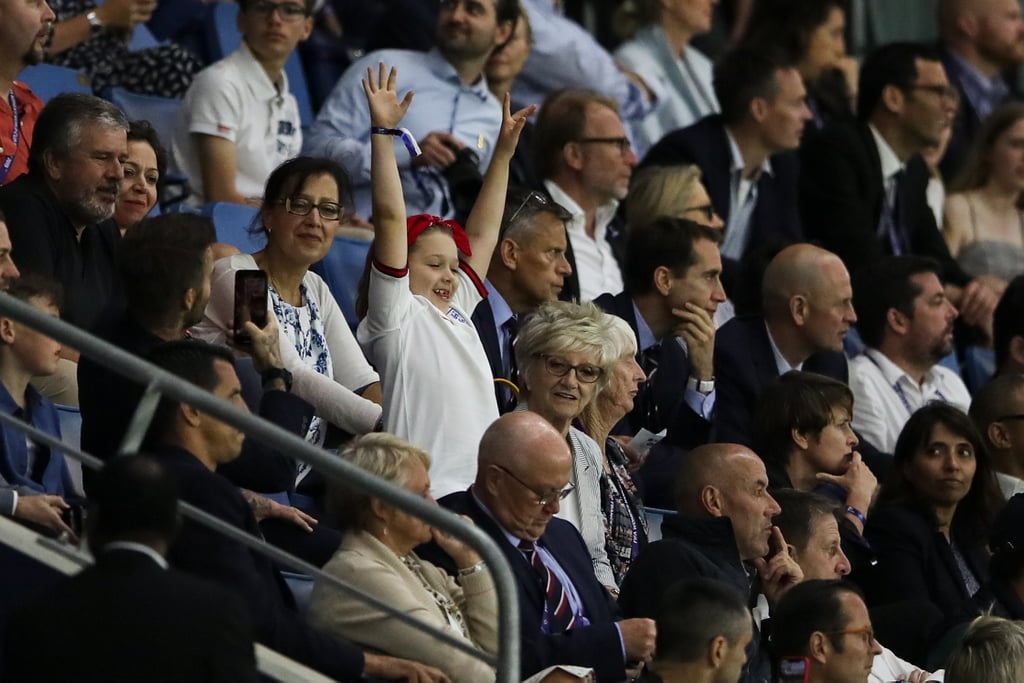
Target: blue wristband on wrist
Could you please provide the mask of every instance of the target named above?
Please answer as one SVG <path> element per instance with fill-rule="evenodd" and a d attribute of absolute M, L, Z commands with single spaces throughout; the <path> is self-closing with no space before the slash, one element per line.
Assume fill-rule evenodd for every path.
<path fill-rule="evenodd" d="M 370 130 L 371 135 L 383 135 L 395 137 L 399 137 L 402 141 L 411 156 L 415 158 L 422 154 L 421 150 L 415 138 L 407 128 L 389 128 L 374 126 Z"/>
<path fill-rule="evenodd" d="M 865 514 L 853 506 L 847 504 L 846 508 L 846 512 L 852 515 L 860 521 L 862 525 L 866 525 L 866 518 Z"/>

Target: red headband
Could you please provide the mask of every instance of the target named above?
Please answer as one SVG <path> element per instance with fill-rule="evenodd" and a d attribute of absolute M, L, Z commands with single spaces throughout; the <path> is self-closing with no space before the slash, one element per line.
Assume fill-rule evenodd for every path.
<path fill-rule="evenodd" d="M 472 255 L 469 239 L 463 227 L 456 221 L 443 219 L 437 216 L 426 214 L 418 214 L 408 217 L 407 222 L 408 243 L 410 247 L 425 230 L 435 225 L 441 225 L 449 229 L 458 250 L 467 257 Z"/>

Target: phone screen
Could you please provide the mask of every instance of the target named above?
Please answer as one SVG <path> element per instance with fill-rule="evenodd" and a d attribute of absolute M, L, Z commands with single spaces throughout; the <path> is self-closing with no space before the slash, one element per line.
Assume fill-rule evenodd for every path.
<path fill-rule="evenodd" d="M 234 301 L 234 315 L 233 326 L 235 343 L 244 346 L 250 346 L 252 341 L 248 333 L 244 331 L 244 324 L 250 321 L 260 328 L 265 327 L 267 319 L 268 281 L 266 272 L 261 270 L 241 270 L 236 272 L 235 278 Z"/>

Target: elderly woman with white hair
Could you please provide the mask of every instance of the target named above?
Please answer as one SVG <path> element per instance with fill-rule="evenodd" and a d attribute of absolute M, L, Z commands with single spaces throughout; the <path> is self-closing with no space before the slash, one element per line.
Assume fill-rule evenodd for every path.
<path fill-rule="evenodd" d="M 617 350 L 609 341 L 611 330 L 610 318 L 591 303 L 577 304 L 552 301 L 543 305 L 526 320 L 515 341 L 515 357 L 517 362 L 520 390 L 518 408 L 533 411 L 548 421 L 566 438 L 574 458 L 570 481 L 572 488 L 561 504 L 558 516 L 572 523 L 580 532 L 588 548 L 597 578 L 613 595 L 617 593 L 617 584 L 605 550 L 606 534 L 600 502 L 601 498 L 602 452 L 600 446 L 572 424 L 608 383 L 617 358 Z"/>
<path fill-rule="evenodd" d="M 606 315 L 611 329 L 608 341 L 615 351 L 616 360 L 611 370 L 607 386 L 585 407 L 580 418 L 583 430 L 601 449 L 603 466 L 600 481 L 600 501 L 606 529 L 605 550 L 617 584 L 621 583 L 630 565 L 648 541 L 648 527 L 640 494 L 628 470 L 628 460 L 622 445 L 610 435 L 612 427 L 632 410 L 639 386 L 646 376 L 636 360 L 637 344 L 635 335 L 627 322 L 621 318 Z"/>

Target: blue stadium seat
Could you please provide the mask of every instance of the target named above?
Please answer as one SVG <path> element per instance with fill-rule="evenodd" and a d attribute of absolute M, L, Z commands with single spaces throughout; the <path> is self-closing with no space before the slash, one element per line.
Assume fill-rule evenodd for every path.
<path fill-rule="evenodd" d="M 92 90 L 90 80 L 86 74 L 76 70 L 48 64 L 38 64 L 25 68 L 18 76 L 16 80 L 23 82 L 29 86 L 37 96 L 41 98 L 44 103 L 56 95 L 66 92 L 71 92 L 91 94 Z"/>
<path fill-rule="evenodd" d="M 215 3 L 207 15 L 206 37 L 208 51 L 211 61 L 219 60 L 237 49 L 241 43 L 241 35 L 237 28 L 238 7 L 236 3 Z M 315 117 L 305 76 L 297 49 L 290 57 L 285 66 L 290 91 L 296 97 L 302 126 L 305 130 L 311 125 Z"/>
<path fill-rule="evenodd" d="M 138 24 L 134 28 L 129 46 L 130 50 L 136 51 L 159 46 L 161 43 L 153 34 L 145 24 Z"/>
<path fill-rule="evenodd" d="M 154 127 L 162 144 L 169 149 L 172 142 L 177 125 L 177 119 L 183 100 L 176 98 L 168 98 L 134 93 L 119 87 L 106 89 L 103 96 L 124 112 L 130 120 L 146 120 Z"/>
<path fill-rule="evenodd" d="M 312 270 L 324 279 L 342 311 L 351 328 L 355 329 L 359 321 L 355 313 L 355 305 L 358 283 L 363 271 L 371 242 L 346 236 L 337 236 L 334 241 L 326 257 L 312 266 Z"/>
<path fill-rule="evenodd" d="M 250 236 L 249 228 L 258 214 L 258 209 L 255 207 L 224 202 L 212 202 L 204 206 L 202 213 L 212 219 L 215 225 L 218 242 L 234 245 L 244 253 L 251 253 L 263 247 L 261 238 L 257 240 Z"/>

